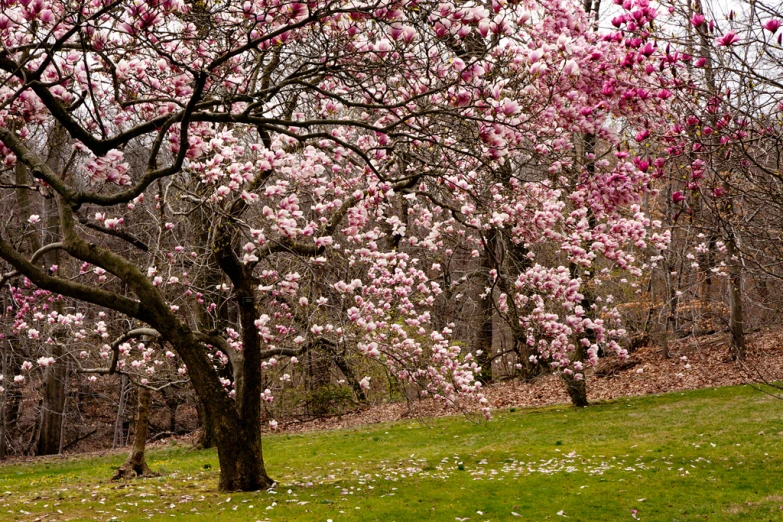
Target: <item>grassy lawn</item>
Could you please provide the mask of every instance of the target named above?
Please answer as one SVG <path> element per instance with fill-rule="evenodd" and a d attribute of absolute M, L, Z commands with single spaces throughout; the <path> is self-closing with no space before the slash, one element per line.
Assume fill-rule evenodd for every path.
<path fill-rule="evenodd" d="M 160 477 L 115 484 L 107 479 L 124 457 L 87 458 L 0 467 L 0 520 L 167 520 L 172 517 L 197 521 L 314 521 L 523 520 L 652 520 L 783 520 L 783 403 L 744 386 L 630 399 L 598 405 L 582 410 L 561 407 L 500 412 L 488 423 L 475 423 L 460 417 L 381 424 L 355 429 L 295 435 L 278 435 L 265 438 L 265 455 L 269 473 L 280 482 L 276 491 L 246 494 L 217 494 L 218 463 L 215 451 L 174 447 L 153 452 L 147 457 L 152 468 L 165 474 Z"/>

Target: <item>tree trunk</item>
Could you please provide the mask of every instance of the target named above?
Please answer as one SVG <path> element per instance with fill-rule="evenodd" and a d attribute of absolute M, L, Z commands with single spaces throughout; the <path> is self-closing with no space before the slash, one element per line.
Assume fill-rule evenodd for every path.
<path fill-rule="evenodd" d="M 169 423 L 168 429 L 172 434 L 176 433 L 176 414 L 178 407 L 179 403 L 176 401 L 168 401 L 167 404 L 169 411 Z"/>
<path fill-rule="evenodd" d="M 711 233 L 707 242 L 707 252 L 698 255 L 697 261 L 699 264 L 699 271 L 703 273 L 703 280 L 700 282 L 698 294 L 700 300 L 707 306 L 711 298 L 712 278 L 712 270 L 715 265 L 714 261 L 715 257 L 714 253 L 716 240 L 716 235 Z"/>
<path fill-rule="evenodd" d="M 561 377 L 564 382 L 572 404 L 576 407 L 584 407 L 588 406 L 586 382 L 586 372 L 583 370 L 569 374 L 561 373 Z M 594 314 L 593 307 L 595 300 L 591 290 L 588 285 L 593 278 L 593 267 L 585 271 L 581 271 L 579 267 L 572 262 L 569 267 L 569 271 L 573 280 L 580 276 L 583 280 L 582 293 L 584 297 L 580 303 L 586 314 Z M 592 133 L 585 133 L 583 137 L 583 148 L 581 155 L 584 168 L 591 179 L 595 173 L 595 155 L 597 136 Z M 587 360 L 587 349 L 579 342 L 575 342 L 576 347 L 571 357 L 571 362 L 584 364 Z M 600 8 L 600 2 L 596 0 L 595 7 L 590 0 L 585 0 L 582 6 L 588 15 L 594 7 L 595 11 L 594 17 L 597 22 Z M 596 219 L 593 212 L 589 209 L 587 217 L 590 229 L 594 230 L 596 226 Z M 587 332 L 586 336 L 591 343 L 595 342 L 595 335 Z M 575 377 L 576 373 L 582 374 L 580 380 Z"/>
<path fill-rule="evenodd" d="M 485 384 L 491 382 L 492 378 L 493 326 L 494 305 L 493 296 L 493 289 L 495 282 L 491 272 L 495 265 L 495 231 L 492 229 L 487 232 L 484 251 L 481 260 L 482 285 L 479 289 L 479 323 L 475 341 L 474 351 L 477 363 L 481 369 L 479 379 Z M 487 295 L 483 295 L 486 291 Z"/>
<path fill-rule="evenodd" d="M 215 428 L 216 441 L 221 468 L 219 488 L 224 491 L 252 491 L 269 488 L 275 483 L 266 473 L 262 454 L 261 431 L 261 338 L 254 322 L 259 313 L 256 305 L 253 286 L 249 278 L 243 277 L 240 285 L 236 285 L 243 344 L 243 373 L 245 380 L 240 393 L 236 394 L 236 409 L 228 411 L 210 411 L 211 401 L 206 401 L 208 412 L 216 419 Z"/>
<path fill-rule="evenodd" d="M 74 211 L 64 199 L 59 197 L 60 223 L 63 234 L 63 246 L 70 255 L 83 261 L 106 267 L 109 272 L 120 275 L 137 297 L 137 301 L 96 288 L 87 289 L 64 278 L 50 276 L 28 266 L 18 258 L 18 254 L 8 251 L 11 247 L 0 238 L 0 251 L 5 259 L 31 279 L 37 286 L 67 296 L 110 308 L 148 324 L 160 333 L 163 340 L 169 342 L 187 367 L 192 384 L 214 424 L 215 441 L 221 466 L 220 488 L 224 490 L 254 491 L 272 486 L 273 482 L 267 475 L 263 463 L 261 443 L 261 339 L 254 322 L 260 313 L 255 304 L 255 286 L 248 268 L 237 259 L 228 236 L 218 233 L 217 256 L 224 264 L 223 269 L 232 280 L 239 305 L 244 357 L 243 366 L 246 383 L 235 401 L 230 398 L 220 381 L 212 363 L 193 330 L 173 313 L 170 306 L 144 274 L 128 260 L 111 251 L 85 241 L 76 233 Z"/>
<path fill-rule="evenodd" d="M 671 352 L 669 344 L 669 339 L 668 320 L 664 327 L 659 336 L 659 342 L 661 346 L 662 350 L 662 355 L 664 359 L 671 359 Z"/>
<path fill-rule="evenodd" d="M 41 427 L 36 451 L 36 455 L 51 455 L 59 453 L 63 423 L 65 396 L 66 364 L 62 359 L 63 349 L 59 343 L 54 343 L 51 347 L 50 355 L 55 358 L 56 363 L 46 368 L 44 380 L 44 391 L 42 409 Z"/>
<path fill-rule="evenodd" d="M 180 404 L 180 398 L 181 394 L 179 390 L 171 386 L 169 387 L 164 387 L 160 392 L 168 411 L 168 431 L 174 435 L 176 432 L 176 416 L 177 410 Z"/>
<path fill-rule="evenodd" d="M 490 294 L 481 299 L 479 305 L 479 312 L 480 322 L 477 333 L 475 345 L 476 361 L 481 369 L 479 376 L 479 380 L 486 384 L 492 381 L 493 374 L 492 369 L 493 329 L 493 312 L 494 310 L 491 292 Z"/>
<path fill-rule="evenodd" d="M 250 356 L 252 363 L 258 365 L 256 372 L 249 371 L 251 377 L 246 384 L 244 401 L 237 404 L 231 400 L 222 388 L 211 388 L 204 386 L 195 386 L 208 423 L 214 444 L 217 449 L 220 466 L 220 475 L 219 488 L 223 491 L 255 491 L 271 487 L 275 482 L 266 475 L 262 452 L 260 421 L 260 372 L 260 359 Z M 192 370 L 191 378 L 199 381 L 199 376 Z M 245 412 L 244 419 L 237 412 Z"/>
<path fill-rule="evenodd" d="M 197 398 L 197 408 L 199 420 L 199 426 L 200 430 L 198 438 L 196 442 L 196 447 L 200 449 L 207 449 L 215 447 L 215 432 L 214 423 L 211 417 L 207 413 L 207 411 L 200 398 Z"/>
<path fill-rule="evenodd" d="M 6 456 L 6 389 L 7 383 L 0 381 L 1 384 L 6 384 L 6 386 L 2 386 L 3 390 L 0 394 L 0 460 L 5 460 Z M 0 369 L 5 380 L 7 377 L 7 360 L 6 351 L 4 348 L 0 353 L 1 360 L 0 363 Z"/>
<path fill-rule="evenodd" d="M 125 462 L 116 472 L 111 480 L 134 478 L 138 476 L 145 476 L 156 475 L 149 468 L 146 462 L 145 455 L 146 440 L 148 435 L 149 423 L 149 415 L 151 396 L 151 391 L 147 388 L 143 387 L 139 387 L 138 392 L 138 406 L 136 418 L 135 434 L 131 450 Z"/>
<path fill-rule="evenodd" d="M 62 410 L 60 430 L 60 437 L 58 449 L 58 454 L 61 454 L 63 451 L 64 443 L 65 427 L 67 419 L 67 405 L 69 390 L 69 379 L 70 377 L 69 366 L 70 365 L 66 364 L 65 371 L 65 383 L 63 391 L 64 398 L 64 402 Z"/>
<path fill-rule="evenodd" d="M 55 340 L 48 355 L 55 359 L 55 363 L 47 368 L 45 373 L 44 396 L 42 410 L 41 429 L 36 455 L 47 455 L 58 454 L 61 447 L 67 370 L 63 355 L 63 347 L 58 341 L 56 332 L 53 336 Z M 55 172 L 61 172 L 66 162 L 67 133 L 62 125 L 56 123 L 49 137 L 49 156 L 46 163 Z M 45 200 L 46 218 L 43 241 L 44 245 L 56 242 L 61 239 L 59 213 L 56 198 L 49 198 Z M 43 255 L 44 268 L 48 270 L 55 265 L 60 266 L 60 253 L 58 248 Z M 62 313 L 62 301 L 56 300 L 54 304 L 55 311 Z"/>
<path fill-rule="evenodd" d="M 561 377 L 566 386 L 566 390 L 574 407 L 587 407 L 589 404 L 587 396 L 586 379 L 585 373 L 583 370 L 581 379 L 576 379 L 573 374 L 569 374 L 561 373 Z M 575 363 L 577 361 L 582 362 L 587 360 L 586 348 L 580 344 L 578 344 L 572 359 Z"/>
<path fill-rule="evenodd" d="M 216 442 L 221 471 L 220 475 L 219 488 L 223 491 L 253 491 L 269 489 L 275 482 L 267 476 L 262 455 L 262 447 L 260 434 L 260 426 L 248 426 L 243 423 L 238 423 L 239 425 L 228 426 L 220 422 L 216 422 Z"/>
<path fill-rule="evenodd" d="M 742 297 L 742 289 L 741 282 L 742 278 L 741 265 L 739 261 L 732 258 L 740 256 L 734 242 L 734 237 L 727 242 L 727 252 L 732 259 L 729 270 L 729 291 L 730 319 L 729 324 L 732 337 L 733 358 L 740 360 L 744 360 L 746 356 L 746 347 L 745 342 Z"/>
<path fill-rule="evenodd" d="M 217 318 L 207 312 L 206 307 L 197 306 L 197 322 L 201 331 L 220 330 L 228 326 L 228 309 L 223 293 L 212 289 L 224 282 L 224 277 L 219 268 L 206 262 L 202 270 L 195 273 L 196 285 L 210 290 L 206 296 L 209 300 L 217 305 Z M 216 446 L 214 422 L 200 397 L 196 396 L 196 400 L 200 432 L 194 446 L 199 449 L 208 449 Z M 200 208 L 190 214 L 191 224 L 198 233 L 199 240 L 204 244 L 210 244 L 210 231 L 213 224 Z M 236 362 L 231 360 L 231 369 L 236 385 L 242 371 L 238 371 Z M 230 353 L 225 354 L 230 357 Z"/>
<path fill-rule="evenodd" d="M 275 483 L 266 473 L 262 454 L 261 431 L 261 339 L 254 322 L 259 313 L 256 305 L 252 281 L 244 273 L 245 268 L 239 263 L 227 243 L 222 245 L 219 260 L 225 263 L 225 269 L 234 282 L 242 330 L 243 356 L 241 363 L 244 382 L 233 401 L 228 395 L 214 373 L 206 354 L 186 349 L 197 341 L 183 324 L 168 332 L 168 339 L 182 356 L 195 390 L 204 407 L 204 415 L 211 421 L 220 464 L 219 488 L 223 491 L 255 491 L 269 488 Z"/>
<path fill-rule="evenodd" d="M 585 379 L 577 380 L 572 376 L 563 375 L 563 379 L 566 385 L 567 391 L 572 403 L 576 407 L 586 407 L 590 404 L 587 399 L 586 383 Z"/>
<path fill-rule="evenodd" d="M 123 426 L 123 421 L 125 413 L 125 408 L 127 401 L 127 396 L 129 392 L 128 379 L 127 375 L 123 374 L 121 378 L 120 391 L 117 414 L 115 422 L 113 444 L 112 449 L 116 448 L 119 446 L 123 446 L 125 440 Z"/>

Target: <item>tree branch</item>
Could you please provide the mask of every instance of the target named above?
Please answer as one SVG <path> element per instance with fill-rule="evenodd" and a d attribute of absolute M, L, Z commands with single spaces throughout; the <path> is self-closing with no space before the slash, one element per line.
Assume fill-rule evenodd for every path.
<path fill-rule="evenodd" d="M 95 287 L 51 276 L 45 273 L 23 257 L 8 243 L 0 237 L 0 257 L 9 263 L 21 274 L 25 276 L 40 288 L 120 312 L 130 317 L 140 318 L 142 309 L 139 302 Z"/>
<path fill-rule="evenodd" d="M 54 250 L 59 249 L 63 249 L 63 243 L 57 242 L 46 245 L 42 247 L 34 253 L 29 262 L 30 264 L 34 265 L 38 259 L 39 259 L 48 252 Z M 2 275 L 0 278 L 0 285 L 2 285 L 7 281 L 12 278 L 19 275 L 21 273 L 17 270 Z"/>
<path fill-rule="evenodd" d="M 157 338 L 161 337 L 158 331 L 150 328 L 136 328 L 128 331 L 116 338 L 110 345 L 112 350 L 112 358 L 109 366 L 100 368 L 79 368 L 77 373 L 94 374 L 109 375 L 117 373 L 117 366 L 119 355 L 119 346 L 123 343 L 130 339 L 142 336 L 148 336 Z"/>
<path fill-rule="evenodd" d="M 79 217 L 78 219 L 79 223 L 86 227 L 121 239 L 129 243 L 139 249 L 145 252 L 149 252 L 149 246 L 145 243 L 131 234 L 121 230 L 112 229 L 90 222 L 86 217 Z"/>

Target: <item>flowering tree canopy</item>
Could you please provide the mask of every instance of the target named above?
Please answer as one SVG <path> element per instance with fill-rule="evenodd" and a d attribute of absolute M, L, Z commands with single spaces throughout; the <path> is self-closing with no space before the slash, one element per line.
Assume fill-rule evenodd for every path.
<path fill-rule="evenodd" d="M 641 49 L 638 35 L 657 15 L 645 0 L 623 5 L 631 30 L 601 35 L 580 7 L 567 0 L 468 2 L 394 1 L 208 1 L 154 0 L 80 1 L 2 0 L 0 19 L 0 137 L 4 158 L 3 184 L 26 235 L 44 238 L 37 245 L 8 228 L 0 236 L 0 257 L 14 292 L 67 303 L 57 312 L 30 297 L 6 326 L 9 334 L 57 344 L 55 329 L 88 354 L 78 358 L 85 372 L 108 359 L 107 372 L 126 371 L 148 384 L 159 357 L 150 342 L 134 352 L 132 343 L 156 337 L 186 373 L 215 424 L 224 490 L 269 487 L 261 456 L 259 411 L 263 398 L 262 373 L 318 347 L 375 361 L 428 395 L 447 400 L 466 393 L 482 401 L 477 364 L 454 340 L 452 324 L 433 321 L 455 255 L 491 252 L 496 304 L 534 356 L 581 380 L 585 362 L 572 357 L 578 348 L 594 361 L 600 347 L 620 349 L 614 340 L 623 335 L 610 309 L 585 300 L 585 277 L 596 278 L 597 263 L 638 274 L 634 249 L 666 244 L 637 204 L 649 187 L 651 162 L 628 151 L 628 135 L 643 143 L 666 92 L 654 76 L 653 52 Z M 53 250 L 64 254 L 57 267 L 46 261 Z M 231 379 L 219 374 L 220 365 L 231 367 Z M 364 391 L 372 384 L 366 376 L 356 383 Z M 513 264 L 500 255 L 514 251 Z"/>

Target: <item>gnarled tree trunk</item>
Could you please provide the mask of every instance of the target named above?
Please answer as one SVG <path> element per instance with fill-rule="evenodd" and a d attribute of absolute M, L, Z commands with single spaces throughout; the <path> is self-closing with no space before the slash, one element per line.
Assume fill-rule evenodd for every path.
<path fill-rule="evenodd" d="M 138 392 L 138 403 L 136 419 L 136 423 L 134 439 L 131 450 L 125 462 L 116 472 L 111 480 L 116 480 L 128 478 L 134 478 L 138 476 L 145 476 L 154 475 L 146 463 L 145 450 L 149 427 L 149 415 L 151 396 L 151 390 L 145 387 L 139 387 Z"/>
<path fill-rule="evenodd" d="M 47 367 L 44 375 L 42 412 L 40 433 L 36 451 L 36 455 L 51 455 L 59 453 L 62 433 L 65 401 L 65 383 L 67 376 L 66 363 L 62 360 L 63 348 L 58 342 L 51 345 L 50 354 L 56 360 L 55 364 Z"/>
<path fill-rule="evenodd" d="M 561 374 L 563 380 L 566 386 L 567 391 L 572 403 L 576 407 L 585 407 L 589 405 L 587 397 L 586 378 L 577 379 L 572 375 Z M 585 361 L 586 357 L 585 348 L 579 344 L 573 359 L 575 361 Z"/>
<path fill-rule="evenodd" d="M 223 491 L 253 491 L 269 489 L 275 482 L 267 476 L 262 456 L 262 447 L 260 434 L 260 423 L 256 426 L 249 426 L 242 423 L 231 425 L 219 421 L 216 424 L 216 442 L 220 465 L 220 475 L 219 488 Z"/>
<path fill-rule="evenodd" d="M 139 387 L 138 408 L 136 411 L 136 432 L 133 436 L 133 445 L 124 464 L 118 468 L 111 480 L 117 480 L 125 478 L 129 478 L 142 477 L 156 474 L 147 465 L 147 459 L 145 458 L 144 451 L 147 445 L 147 435 L 149 431 L 150 421 L 150 397 L 153 395 L 149 388 Z"/>
<path fill-rule="evenodd" d="M 197 408 L 199 420 L 199 434 L 195 444 L 196 448 L 201 449 L 207 449 L 215 447 L 215 432 L 213 419 L 207 415 L 206 409 L 201 400 L 197 398 Z"/>
<path fill-rule="evenodd" d="M 490 274 L 495 266 L 495 255 L 496 233 L 493 228 L 486 234 L 484 251 L 481 258 L 481 269 L 482 284 L 479 289 L 479 297 L 478 312 L 479 322 L 476 336 L 474 352 L 476 356 L 476 360 L 481 368 L 480 379 L 484 384 L 492 381 L 493 323 L 494 308 L 493 293 L 495 278 Z"/>
<path fill-rule="evenodd" d="M 41 428 L 36 451 L 36 455 L 51 455 L 60 453 L 66 395 L 65 390 L 66 386 L 67 370 L 63 355 L 64 351 L 61 343 L 55 342 L 51 344 L 49 355 L 55 359 L 55 363 L 47 368 L 45 374 L 41 424 Z M 49 156 L 46 163 L 54 172 L 61 172 L 67 160 L 67 133 L 62 125 L 55 124 L 49 137 Z M 44 232 L 43 244 L 51 244 L 60 240 L 60 223 L 58 206 L 55 198 L 49 198 L 45 201 L 46 217 L 46 226 Z M 43 257 L 44 269 L 49 270 L 53 265 L 61 266 L 59 248 L 46 253 Z M 62 301 L 56 300 L 53 306 L 58 313 L 63 313 Z"/>

